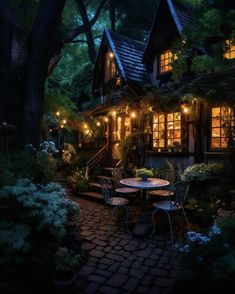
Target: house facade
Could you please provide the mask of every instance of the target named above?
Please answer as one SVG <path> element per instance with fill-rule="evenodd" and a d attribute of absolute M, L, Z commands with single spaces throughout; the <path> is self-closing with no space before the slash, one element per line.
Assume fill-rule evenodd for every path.
<path fill-rule="evenodd" d="M 119 145 L 122 140 L 131 134 L 135 137 L 133 151 L 135 155 L 132 159 L 136 165 L 142 165 L 153 167 L 164 164 L 167 158 L 175 164 L 179 163 L 183 168 L 195 162 L 212 161 L 222 160 L 229 143 L 234 140 L 234 107 L 226 103 L 226 99 L 221 98 L 218 102 L 209 102 L 202 96 L 191 97 L 185 104 L 176 94 L 183 85 L 193 81 L 195 77 L 190 74 L 184 76 L 181 81 L 175 81 L 172 76 L 172 68 L 171 64 L 175 58 L 172 48 L 173 43 L 176 39 L 184 41 L 183 31 L 185 27 L 195 24 L 191 7 L 180 2 L 169 0 L 161 0 L 156 14 L 147 44 L 142 43 L 108 30 L 104 32 L 94 71 L 93 92 L 96 97 L 100 97 L 100 106 L 93 111 L 92 115 L 97 117 L 104 122 L 106 141 L 111 159 L 120 160 Z M 235 70 L 232 68 L 224 74 L 211 73 L 201 77 L 201 84 L 210 85 L 213 89 L 213 83 L 220 82 L 226 80 L 228 76 L 234 75 Z M 235 47 L 230 39 L 226 40 L 227 47 L 223 57 L 229 60 L 235 58 Z M 195 54 L 201 55 L 207 52 L 203 49 L 195 49 Z"/>

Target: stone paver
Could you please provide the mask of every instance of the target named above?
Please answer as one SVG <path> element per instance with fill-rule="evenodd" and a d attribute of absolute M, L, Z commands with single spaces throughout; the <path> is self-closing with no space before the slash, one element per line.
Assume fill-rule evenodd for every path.
<path fill-rule="evenodd" d="M 77 294 L 82 293 L 90 294 L 95 293 L 99 294 L 104 293 L 112 294 L 113 293 L 153 293 L 155 294 L 174 293 L 173 288 L 176 280 L 179 276 L 180 270 L 178 253 L 169 246 L 170 242 L 165 240 L 165 236 L 156 235 L 151 239 L 135 238 L 126 232 L 124 228 L 118 223 L 113 223 L 113 231 L 111 235 L 107 234 L 109 230 L 109 223 L 108 214 L 104 214 L 104 218 L 97 229 L 100 211 L 102 205 L 95 202 L 83 199 L 75 198 L 74 200 L 79 203 L 85 215 L 85 219 L 80 227 L 81 235 L 83 240 L 82 247 L 88 257 L 86 264 L 80 269 L 79 274 L 82 283 L 77 280 L 76 284 Z"/>

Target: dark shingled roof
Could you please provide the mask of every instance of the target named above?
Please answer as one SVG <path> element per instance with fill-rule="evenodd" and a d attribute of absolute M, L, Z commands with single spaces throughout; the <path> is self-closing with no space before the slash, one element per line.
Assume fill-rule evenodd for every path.
<path fill-rule="evenodd" d="M 160 0 L 160 2 L 158 8 L 156 12 L 155 17 L 149 37 L 144 54 L 143 59 L 145 59 L 145 55 L 147 51 L 153 37 L 154 31 L 155 31 L 158 20 L 159 7 L 162 7 L 163 1 L 166 1 L 173 19 L 175 23 L 177 29 L 180 35 L 181 35 L 184 28 L 190 25 L 195 24 L 196 24 L 196 22 L 193 18 L 193 6 L 190 5 L 185 3 L 180 2 L 176 0 Z"/>
<path fill-rule="evenodd" d="M 145 47 L 145 44 L 141 42 L 112 31 L 110 30 L 104 30 L 109 43 L 111 49 L 114 53 L 115 59 L 121 75 L 125 81 L 129 81 L 134 82 L 145 84 L 150 83 L 150 79 L 147 71 L 144 64 L 142 64 L 142 58 Z"/>

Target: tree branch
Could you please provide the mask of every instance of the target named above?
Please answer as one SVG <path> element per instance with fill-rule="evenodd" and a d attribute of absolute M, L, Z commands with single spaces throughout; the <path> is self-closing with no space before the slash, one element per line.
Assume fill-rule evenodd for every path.
<path fill-rule="evenodd" d="M 90 25 L 93 26 L 97 20 L 100 15 L 101 12 L 106 2 L 106 0 L 101 0 L 99 5 L 94 16 L 90 21 Z"/>
<path fill-rule="evenodd" d="M 75 39 L 77 40 L 66 41 L 66 43 L 86 43 L 87 45 L 87 41 L 82 39 Z"/>

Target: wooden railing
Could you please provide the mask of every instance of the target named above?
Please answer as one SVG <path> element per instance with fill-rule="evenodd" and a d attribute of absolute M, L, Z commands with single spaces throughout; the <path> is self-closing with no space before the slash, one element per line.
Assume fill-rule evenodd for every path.
<path fill-rule="evenodd" d="M 90 172 L 104 160 L 107 154 L 108 150 L 108 146 L 107 144 L 99 150 L 87 163 L 86 166 L 86 177 L 88 180 L 89 174 Z"/>

